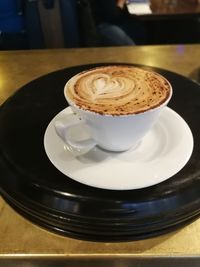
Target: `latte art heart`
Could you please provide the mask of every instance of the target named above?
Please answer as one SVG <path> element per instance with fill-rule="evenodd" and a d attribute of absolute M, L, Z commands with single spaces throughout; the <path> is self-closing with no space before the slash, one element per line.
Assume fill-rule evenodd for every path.
<path fill-rule="evenodd" d="M 114 98 L 121 97 L 121 98 L 125 95 L 130 94 L 131 88 L 131 87 L 135 87 L 133 83 L 130 88 L 127 84 L 128 80 L 127 81 L 122 77 L 110 78 L 110 76 L 106 74 L 103 75 L 99 74 L 94 76 L 93 77 L 85 78 L 85 85 L 83 81 L 80 91 L 82 91 L 82 95 L 84 98 L 84 93 L 88 92 L 87 93 L 90 100 L 97 103 L 107 99 L 111 99 L 110 100 Z M 91 88 L 91 90 L 87 90 L 87 88 Z"/>
<path fill-rule="evenodd" d="M 103 114 L 118 115 L 123 115 L 139 113 L 157 106 L 164 102 L 168 98 L 171 91 L 170 85 L 165 78 L 156 73 L 134 67 L 119 65 L 117 66 L 109 66 L 92 69 L 81 73 L 73 77 L 66 85 L 66 97 L 76 105 L 83 109 Z"/>
<path fill-rule="evenodd" d="M 123 83 L 114 78 L 115 79 L 110 79 L 107 77 L 108 79 L 105 79 L 100 76 L 97 80 L 94 81 L 94 88 L 96 88 L 95 93 L 96 91 L 96 98 L 98 101 L 98 98 L 111 97 L 111 98 L 116 96 L 114 95 L 118 92 L 119 94 L 123 94 L 123 90 L 125 87 Z"/>

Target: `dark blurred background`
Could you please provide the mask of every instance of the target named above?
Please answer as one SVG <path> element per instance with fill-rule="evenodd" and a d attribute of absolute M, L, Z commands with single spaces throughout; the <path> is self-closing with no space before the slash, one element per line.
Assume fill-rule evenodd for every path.
<path fill-rule="evenodd" d="M 185 0 L 180 1 L 176 0 L 154 0 L 150 1 L 130 0 L 129 2 L 121 0 L 20 0 L 0 0 L 0 50 L 34 49 L 57 48 L 68 48 L 85 47 L 106 46 L 137 45 L 199 43 L 200 29 L 199 25 L 200 21 L 200 9 L 198 0 Z M 149 14 L 145 13 L 137 13 L 136 6 L 143 4 L 148 5 L 151 11 Z M 132 5 L 131 12 L 127 5 Z"/>

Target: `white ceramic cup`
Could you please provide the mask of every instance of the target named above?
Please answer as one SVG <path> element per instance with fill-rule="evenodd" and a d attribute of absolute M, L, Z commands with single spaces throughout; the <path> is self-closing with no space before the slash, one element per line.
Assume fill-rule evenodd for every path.
<path fill-rule="evenodd" d="M 67 115 L 62 119 L 55 122 L 55 129 L 60 138 L 69 146 L 73 149 L 80 151 L 82 150 L 87 151 L 93 147 L 97 145 L 102 148 L 106 150 L 118 152 L 127 150 L 136 146 L 142 139 L 156 122 L 158 119 L 160 114 L 163 109 L 168 103 L 172 95 L 172 87 L 171 87 L 170 94 L 166 101 L 156 108 L 152 108 L 143 112 L 137 114 L 119 115 L 108 115 L 96 113 L 91 111 L 82 109 L 73 103 L 67 96 L 66 92 L 68 88 L 68 83 L 66 83 L 64 90 L 64 94 L 67 101 L 71 108 L 74 113 Z M 80 126 L 78 130 L 81 136 L 81 130 L 80 130 L 82 126 L 86 127 L 89 132 L 89 137 L 84 140 L 79 140 L 73 137 L 70 130 L 78 126 L 76 125 Z"/>

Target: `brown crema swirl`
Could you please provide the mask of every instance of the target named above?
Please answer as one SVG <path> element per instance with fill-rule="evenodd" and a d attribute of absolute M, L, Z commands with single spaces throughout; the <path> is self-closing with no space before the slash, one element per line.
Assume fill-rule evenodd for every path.
<path fill-rule="evenodd" d="M 159 74 L 139 68 L 125 65 L 117 65 L 115 66 L 109 66 L 99 67 L 85 71 L 76 75 L 67 82 L 65 89 L 65 94 L 67 99 L 82 109 L 87 110 L 101 114 L 114 115 L 124 115 L 140 113 L 159 106 L 167 100 L 171 94 L 171 87 L 168 81 Z"/>

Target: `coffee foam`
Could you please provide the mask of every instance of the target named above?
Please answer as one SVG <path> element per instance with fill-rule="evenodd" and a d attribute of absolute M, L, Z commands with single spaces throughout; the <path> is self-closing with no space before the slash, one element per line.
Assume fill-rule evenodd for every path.
<path fill-rule="evenodd" d="M 148 71 L 143 69 L 130 66 L 119 65 L 117 66 L 108 66 L 96 68 L 78 74 L 68 81 L 65 89 L 65 93 L 68 100 L 83 109 L 102 114 L 119 115 L 124 115 L 140 113 L 156 107 L 160 105 L 168 99 L 171 93 L 171 87 L 168 81 L 163 77 L 157 73 Z"/>

